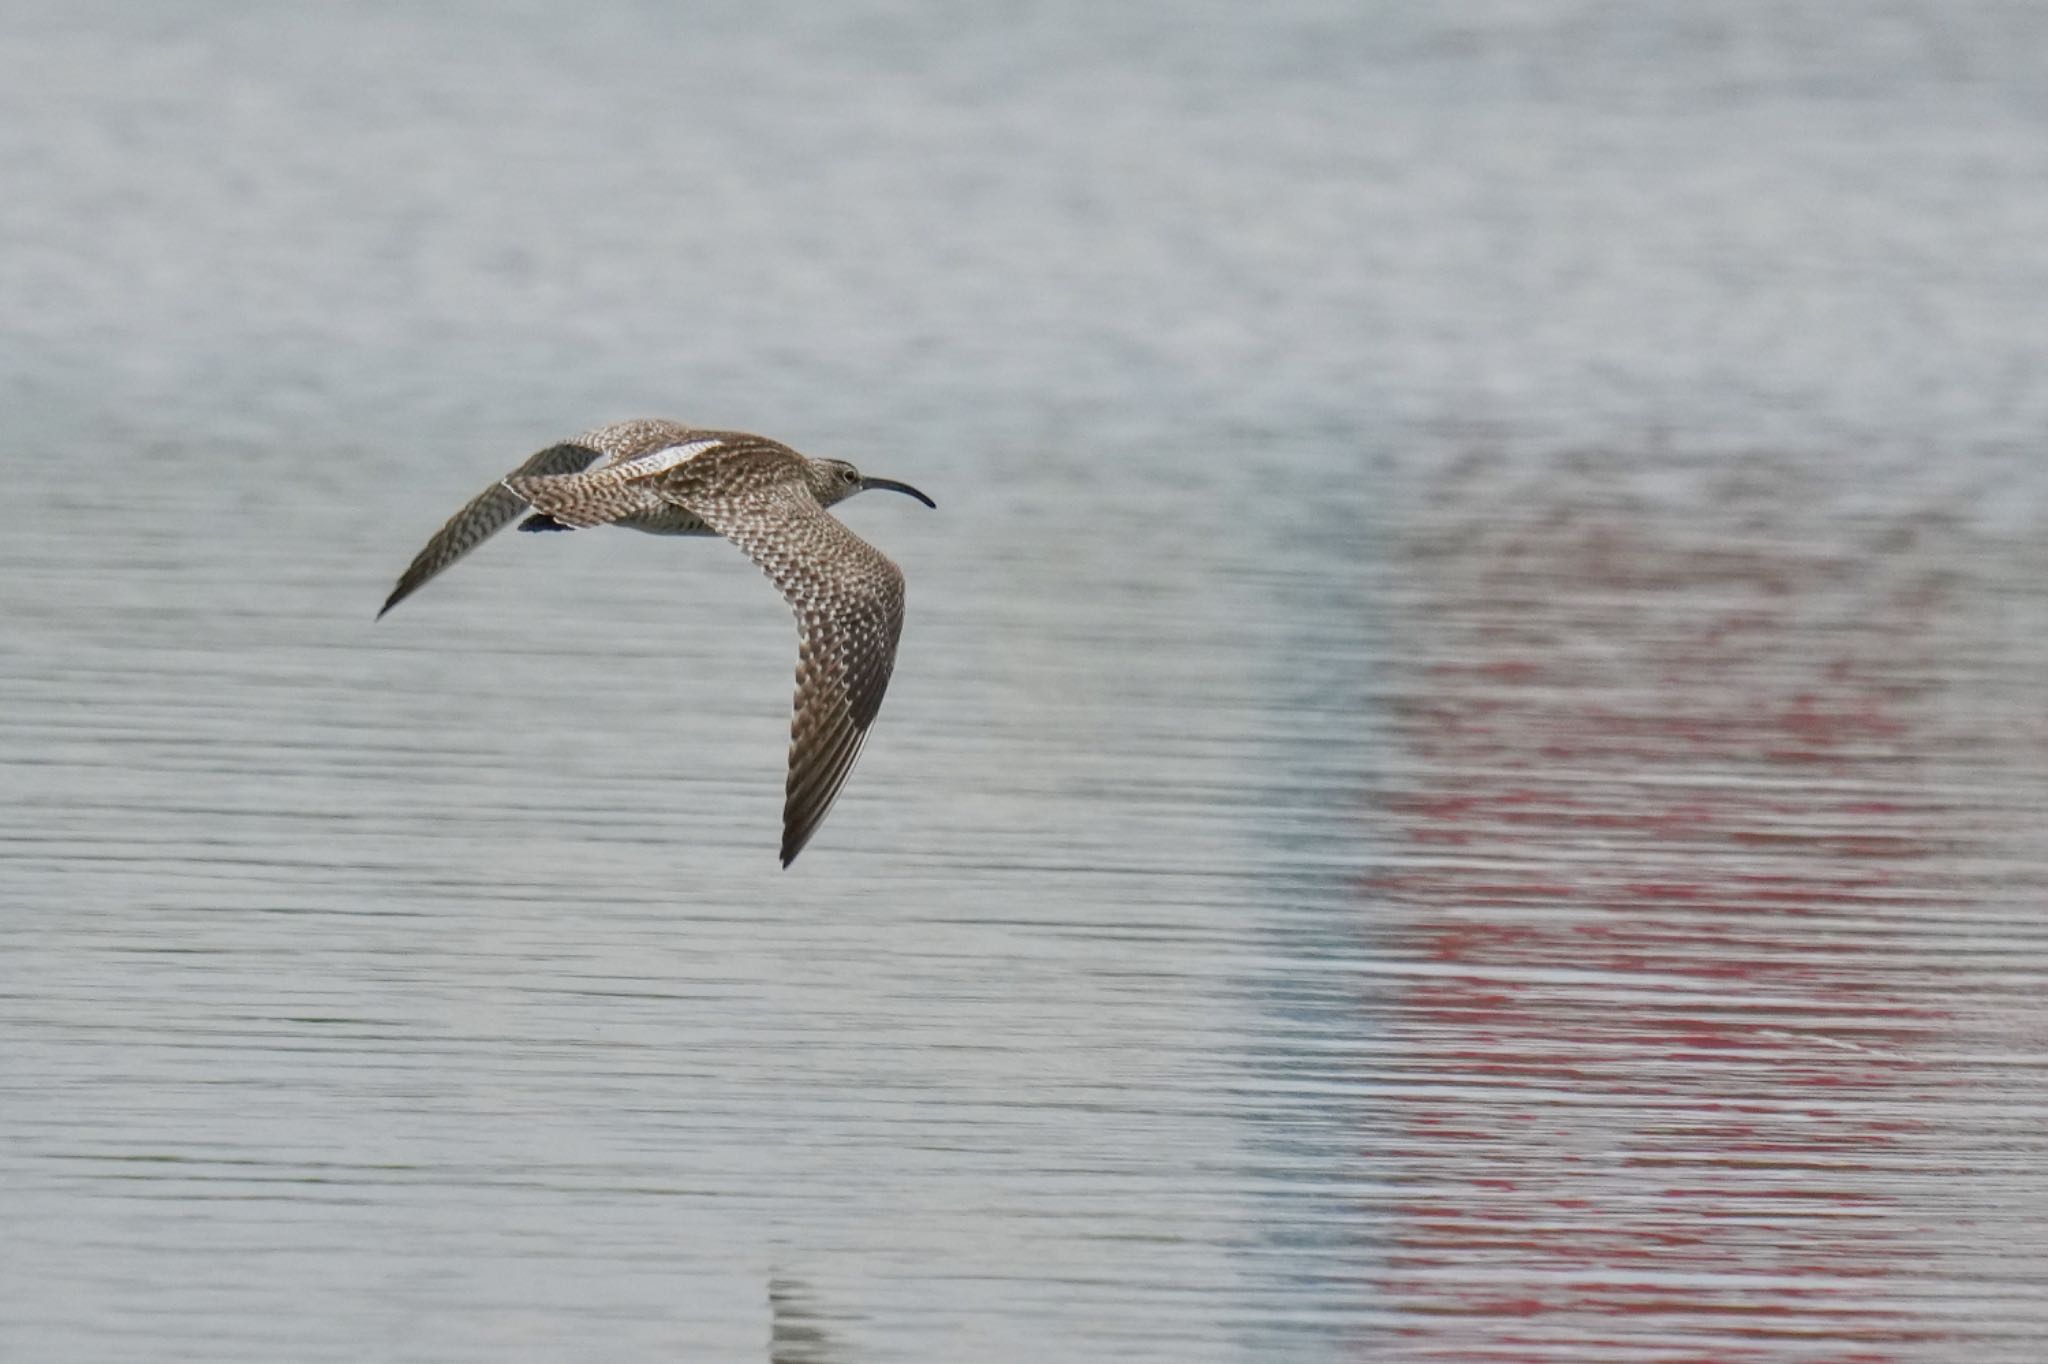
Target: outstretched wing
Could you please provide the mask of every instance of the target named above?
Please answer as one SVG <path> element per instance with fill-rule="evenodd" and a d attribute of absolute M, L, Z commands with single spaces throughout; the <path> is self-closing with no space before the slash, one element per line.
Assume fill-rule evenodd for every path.
<path fill-rule="evenodd" d="M 379 617 L 527 510 L 527 502 L 498 482 L 477 496 L 446 522 L 412 561 L 379 612 Z M 546 448 L 529 457 L 510 477 L 575 473 L 591 466 L 604 452 L 591 446 L 572 441 Z"/>
<path fill-rule="evenodd" d="M 777 585 L 797 615 L 799 650 L 781 860 L 788 867 L 820 825 L 850 774 L 887 689 L 903 622 L 904 578 L 896 565 L 826 512 L 809 488 L 800 455 L 766 441 L 709 450 L 665 475 L 661 491 L 745 551 Z"/>

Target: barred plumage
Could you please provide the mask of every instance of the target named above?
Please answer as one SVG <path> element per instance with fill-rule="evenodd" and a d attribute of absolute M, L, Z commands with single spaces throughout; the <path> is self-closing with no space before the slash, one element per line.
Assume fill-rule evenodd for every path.
<path fill-rule="evenodd" d="M 785 868 L 798 855 L 829 811 L 859 755 L 888 685 L 903 621 L 904 579 L 897 566 L 825 510 L 866 487 L 901 491 L 933 506 L 922 492 L 892 480 L 863 477 L 850 463 L 806 457 L 777 442 L 745 433 L 705 430 L 663 420 L 615 423 L 538 453 L 451 518 L 409 567 L 382 610 L 386 611 L 531 506 L 542 525 L 574 528 L 613 523 L 657 533 L 721 534 L 746 552 L 778 586 L 797 615 L 799 654 L 781 856 Z"/>

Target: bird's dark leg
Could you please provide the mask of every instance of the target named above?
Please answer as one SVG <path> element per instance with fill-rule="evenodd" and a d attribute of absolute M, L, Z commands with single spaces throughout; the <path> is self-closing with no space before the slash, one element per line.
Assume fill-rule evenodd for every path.
<path fill-rule="evenodd" d="M 574 528 L 558 521 L 546 513 L 534 513 L 521 522 L 518 529 L 525 532 L 552 531 L 566 531 Z"/>

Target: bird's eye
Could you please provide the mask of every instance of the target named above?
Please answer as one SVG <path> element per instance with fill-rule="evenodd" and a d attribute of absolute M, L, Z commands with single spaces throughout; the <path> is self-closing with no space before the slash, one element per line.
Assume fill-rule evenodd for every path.
<path fill-rule="evenodd" d="M 842 471 L 842 476 L 843 480 L 850 484 L 859 482 L 860 476 L 857 471 L 851 468 L 847 468 Z"/>

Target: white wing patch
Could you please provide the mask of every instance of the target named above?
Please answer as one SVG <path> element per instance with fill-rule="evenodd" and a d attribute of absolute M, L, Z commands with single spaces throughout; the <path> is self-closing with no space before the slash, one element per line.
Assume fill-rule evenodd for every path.
<path fill-rule="evenodd" d="M 606 472 L 627 477 L 637 478 L 664 472 L 724 444 L 722 439 L 700 439 L 662 448 L 614 466 Z"/>

